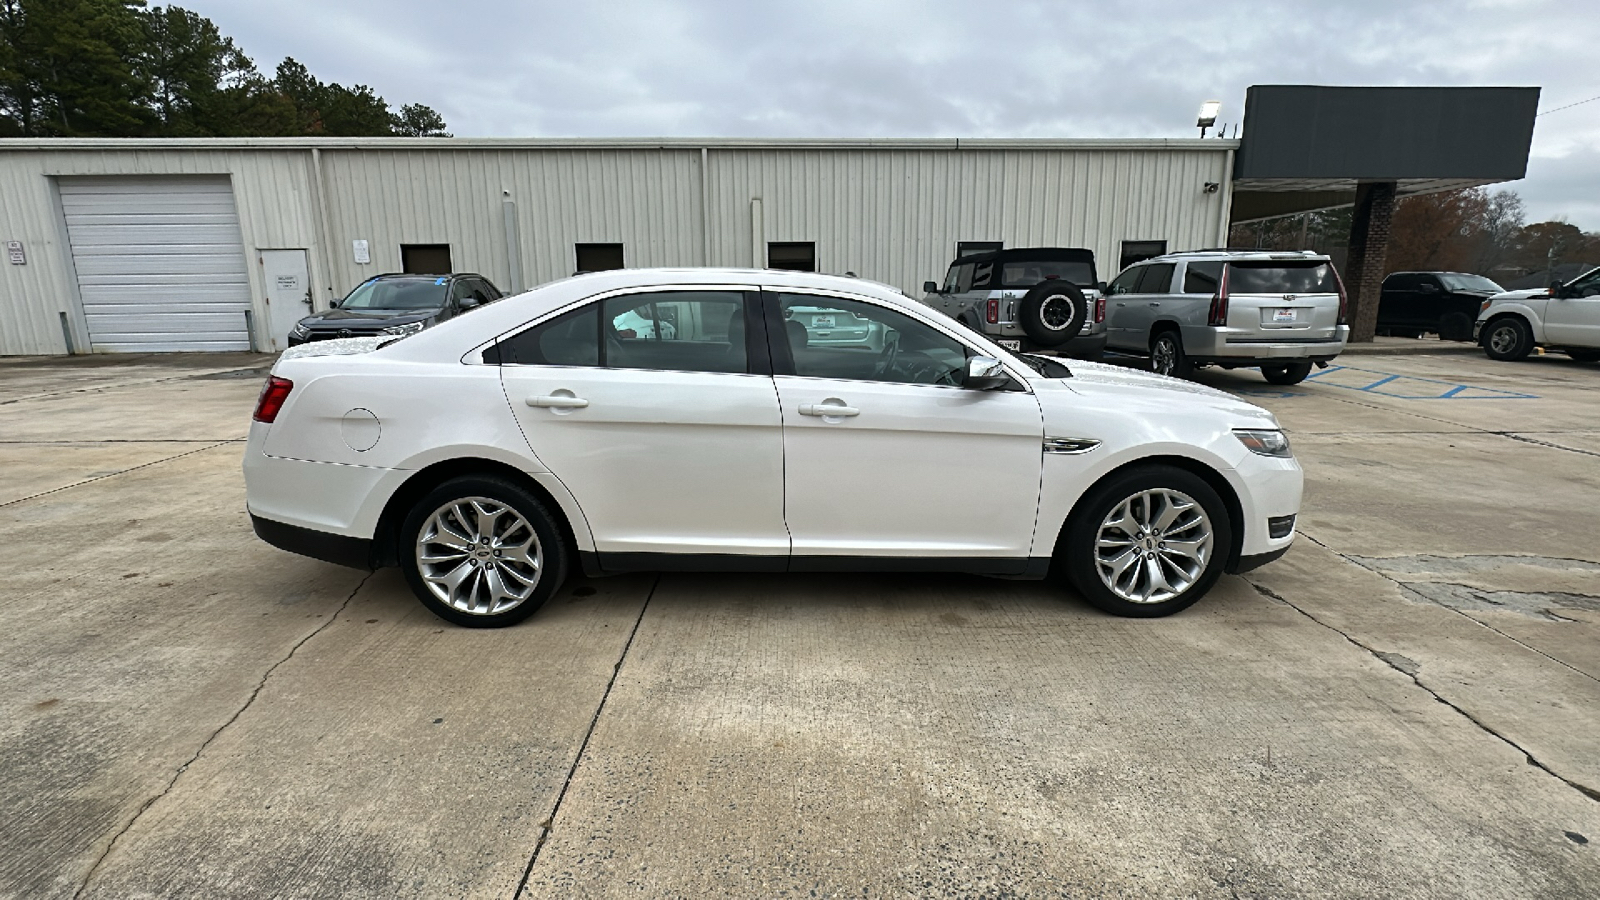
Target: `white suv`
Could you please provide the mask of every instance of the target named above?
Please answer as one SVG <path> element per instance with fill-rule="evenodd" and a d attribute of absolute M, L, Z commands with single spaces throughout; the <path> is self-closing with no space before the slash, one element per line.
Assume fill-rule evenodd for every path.
<path fill-rule="evenodd" d="M 644 570 L 965 572 L 1038 579 L 1054 568 L 1101 608 L 1126 616 L 1164 616 L 1194 603 L 1223 574 L 1261 565 L 1288 550 L 1301 500 L 1302 473 L 1274 416 L 1222 392 L 1099 364 L 1015 355 L 891 288 L 856 279 L 793 272 L 709 269 L 613 271 L 555 282 L 404 338 L 332 340 L 292 348 L 278 360 L 260 398 L 244 459 L 248 506 L 257 534 L 278 547 L 354 566 L 399 565 L 421 601 L 446 620 L 470 626 L 510 625 L 535 611 L 575 568 L 592 575 Z M 861 323 L 870 340 L 833 343 L 816 338 L 844 323 Z M 674 325 L 645 337 L 624 325 L 639 318 Z"/>
<path fill-rule="evenodd" d="M 1600 361 L 1600 266 L 1564 284 L 1556 284 L 1547 289 L 1509 291 L 1491 297 L 1483 302 L 1474 330 L 1474 337 L 1490 358 L 1498 360 L 1521 360 L 1537 346 L 1559 349 L 1581 363 Z"/>
<path fill-rule="evenodd" d="M 1326 363 L 1343 351 L 1348 339 L 1346 294 L 1338 275 L 1328 256 L 1307 252 L 1209 250 L 1166 254 L 1135 264 L 1120 274 L 1107 288 L 1107 348 L 1150 356 L 1153 372 L 1185 378 L 1197 367 L 1212 365 L 1224 368 L 1260 367 L 1269 383 L 1288 385 L 1303 381 L 1315 363 Z"/>

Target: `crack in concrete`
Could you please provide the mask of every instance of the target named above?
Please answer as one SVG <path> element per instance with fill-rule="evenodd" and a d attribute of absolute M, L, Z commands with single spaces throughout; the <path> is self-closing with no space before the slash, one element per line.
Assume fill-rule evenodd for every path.
<path fill-rule="evenodd" d="M 661 581 L 661 575 L 657 574 L 645 599 L 622 650 L 618 658 L 586 732 L 560 789 L 549 816 L 540 825 L 540 832 L 523 875 L 513 896 L 513 900 L 519 900 L 525 892 L 535 864 L 553 829 L 554 823 L 576 772 L 583 758 L 596 727 L 636 636 L 649 604 Z"/>
<path fill-rule="evenodd" d="M 1600 457 L 1600 452 L 1591 451 L 1562 445 L 1527 437 L 1517 433 L 1501 431 L 1488 431 L 1487 433 L 1534 445 L 1571 452 L 1593 457 Z"/>
<path fill-rule="evenodd" d="M 276 670 L 290 660 L 305 644 L 328 628 L 345 610 L 356 595 L 373 575 L 368 572 L 327 619 L 295 643 L 283 657 L 268 667 L 244 702 L 230 717 L 208 735 L 191 757 L 176 769 L 166 785 L 142 804 L 124 825 L 111 839 L 85 875 L 72 900 L 78 900 L 88 890 L 93 878 L 121 838 L 128 833 L 145 813 L 172 791 L 183 774 L 196 763 L 211 744 L 252 706 Z"/>
<path fill-rule="evenodd" d="M 1 508 L 21 503 L 113 477 L 200 453 L 229 444 L 243 443 L 246 439 L 226 439 L 189 451 L 124 469 L 85 479 L 31 495 L 0 503 Z"/>
<path fill-rule="evenodd" d="M 1416 672 L 1421 670 L 1416 663 L 1397 654 L 1377 650 L 1338 628 L 1326 622 L 1268 588 L 1246 577 L 1246 582 L 1261 594 L 1287 606 L 1316 624 L 1338 634 L 1351 644 L 1363 650 L 1395 671 L 1405 676 L 1416 686 L 1426 692 L 1438 702 L 1450 708 L 1485 733 L 1494 737 L 1524 756 L 1526 762 L 1594 801 L 1600 802 L 1600 791 L 1557 773 L 1510 738 L 1443 696 L 1420 680 Z"/>
<path fill-rule="evenodd" d="M 1430 582 L 1405 582 L 1363 561 L 1369 559 L 1381 559 L 1388 562 L 1404 559 L 1400 557 L 1376 558 L 1357 557 L 1341 552 L 1302 530 L 1296 528 L 1296 534 L 1305 537 L 1308 541 L 1350 563 L 1373 573 L 1397 586 L 1404 594 L 1408 593 L 1420 596 L 1517 645 L 1543 658 L 1587 679 L 1600 681 L 1600 679 L 1565 661 L 1553 656 L 1482 620 L 1468 614 L 1465 610 L 1433 600 L 1415 590 L 1415 585 L 1426 584 Z M 1462 557 L 1462 559 L 1511 559 L 1529 565 L 1535 560 L 1575 563 L 1582 567 L 1595 566 L 1591 561 L 1567 558 L 1508 556 Z M 1436 563 L 1450 558 L 1428 555 L 1413 557 L 1419 561 L 1428 560 Z"/>

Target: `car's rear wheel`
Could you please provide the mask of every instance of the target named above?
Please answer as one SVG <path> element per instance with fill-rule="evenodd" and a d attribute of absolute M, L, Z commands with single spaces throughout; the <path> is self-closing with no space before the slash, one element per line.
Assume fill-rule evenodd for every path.
<path fill-rule="evenodd" d="M 485 476 L 465 476 L 444 482 L 420 500 L 407 517 L 401 529 L 400 562 L 406 578 L 415 593 L 430 610 L 443 619 L 466 627 L 499 627 L 516 624 L 534 613 L 560 586 L 565 576 L 568 555 L 559 525 L 543 504 L 525 489 L 507 480 Z"/>
<path fill-rule="evenodd" d="M 1150 368 L 1154 373 L 1180 378 L 1189 378 L 1192 374 L 1195 367 L 1184 352 L 1180 335 L 1177 331 L 1168 329 L 1159 333 L 1151 340 L 1150 355 Z"/>
<path fill-rule="evenodd" d="M 1310 361 L 1276 365 L 1265 365 L 1260 368 L 1266 381 L 1276 385 L 1292 385 L 1300 383 L 1307 378 L 1313 365 Z"/>
<path fill-rule="evenodd" d="M 1076 587 L 1093 604 L 1106 612 L 1125 617 L 1159 617 L 1177 612 L 1195 603 L 1215 584 L 1232 549 L 1233 533 L 1226 508 L 1215 490 L 1196 474 L 1170 466 L 1154 465 L 1130 469 L 1096 486 L 1082 499 L 1072 515 L 1063 548 L 1065 568 Z"/>
<path fill-rule="evenodd" d="M 1069 282 L 1057 279 L 1046 281 L 1036 285 L 1025 294 L 1018 308 L 1019 323 L 1030 338 L 1042 347 L 1053 348 L 1065 343 L 1078 335 L 1084 325 L 1088 312 L 1088 304 L 1081 290 Z"/>
<path fill-rule="evenodd" d="M 1492 359 L 1504 361 L 1513 361 L 1520 360 L 1528 356 L 1533 347 L 1531 331 L 1523 320 L 1515 316 L 1509 316 L 1493 321 L 1483 333 L 1481 340 L 1486 354 Z"/>
<path fill-rule="evenodd" d="M 1581 350 L 1569 349 L 1567 352 L 1571 358 L 1579 362 L 1587 363 L 1600 361 L 1600 350 Z"/>

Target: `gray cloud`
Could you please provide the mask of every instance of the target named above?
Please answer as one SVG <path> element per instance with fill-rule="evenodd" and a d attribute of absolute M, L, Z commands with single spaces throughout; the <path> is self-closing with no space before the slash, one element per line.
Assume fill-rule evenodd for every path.
<path fill-rule="evenodd" d="M 1413 85 L 1541 84 L 1546 110 L 1600 93 L 1592 61 L 1600 31 L 1591 0 L 1472 0 L 1462 3 L 1369 0 L 1199 3 L 1169 0 L 1087 3 L 846 0 L 777 4 L 715 0 L 607 0 L 586 4 L 466 0 L 280 0 L 271 4 L 242 4 L 234 0 L 191 0 L 186 4 L 216 21 L 266 69 L 291 54 L 324 79 L 368 84 L 392 102 L 422 102 L 440 110 L 456 134 L 508 136 L 1190 136 L 1199 100 L 1222 99 L 1225 122 L 1238 122 L 1246 85 L 1277 83 Z M 1515 184 L 1535 219 L 1564 215 L 1585 228 L 1600 229 L 1599 101 L 1540 118 L 1527 181 Z"/>

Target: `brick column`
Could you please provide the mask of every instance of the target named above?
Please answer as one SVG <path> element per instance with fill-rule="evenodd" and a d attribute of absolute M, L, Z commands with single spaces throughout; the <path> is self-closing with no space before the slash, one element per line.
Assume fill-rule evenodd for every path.
<path fill-rule="evenodd" d="M 1385 274 L 1386 255 L 1396 197 L 1396 182 L 1373 182 L 1358 184 L 1348 244 L 1348 255 L 1344 277 L 1350 305 L 1349 318 L 1351 342 L 1371 342 L 1374 338 L 1382 280 Z"/>

